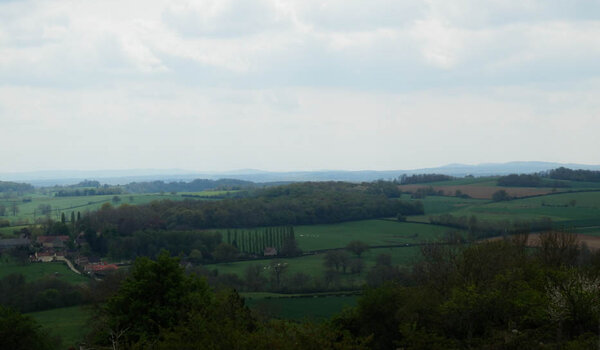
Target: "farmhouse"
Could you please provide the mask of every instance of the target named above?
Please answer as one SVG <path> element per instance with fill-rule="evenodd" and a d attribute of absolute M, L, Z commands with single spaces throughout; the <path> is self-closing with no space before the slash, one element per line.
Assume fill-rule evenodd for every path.
<path fill-rule="evenodd" d="M 36 252 L 35 255 L 35 261 L 42 262 L 50 262 L 58 260 L 60 258 L 64 258 L 65 255 L 64 252 L 46 251 L 44 252 Z"/>
<path fill-rule="evenodd" d="M 263 252 L 264 256 L 277 256 L 278 252 L 276 248 L 272 247 L 266 247 Z"/>
<path fill-rule="evenodd" d="M 37 242 L 40 243 L 43 247 L 48 249 L 51 248 L 56 248 L 61 249 L 65 247 L 65 243 L 69 240 L 69 236 L 63 235 L 61 236 L 41 236 L 37 237 Z"/>

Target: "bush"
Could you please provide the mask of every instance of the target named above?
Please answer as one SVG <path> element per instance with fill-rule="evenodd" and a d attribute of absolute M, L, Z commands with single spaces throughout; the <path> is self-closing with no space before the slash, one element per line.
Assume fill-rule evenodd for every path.
<path fill-rule="evenodd" d="M 510 195 L 504 190 L 501 190 L 494 192 L 492 196 L 492 200 L 496 202 L 503 201 L 507 201 L 511 199 Z"/>

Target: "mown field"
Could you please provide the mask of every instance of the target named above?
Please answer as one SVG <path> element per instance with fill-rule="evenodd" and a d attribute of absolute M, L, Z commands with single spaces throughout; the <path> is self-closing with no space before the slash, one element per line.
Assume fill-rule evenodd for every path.
<path fill-rule="evenodd" d="M 257 314 L 269 317 L 296 320 L 312 320 L 316 321 L 329 318 L 334 315 L 339 313 L 345 308 L 356 306 L 359 295 L 300 295 L 290 296 L 272 295 L 263 297 L 257 296 L 244 296 L 246 304 Z"/>
<path fill-rule="evenodd" d="M 53 336 L 60 337 L 61 341 L 61 348 L 66 349 L 72 347 L 77 348 L 77 344 L 82 341 L 88 330 L 87 324 L 91 314 L 89 310 L 80 306 L 74 306 L 72 307 L 62 308 L 43 311 L 30 313 L 28 315 L 35 319 L 45 329 Z"/>
<path fill-rule="evenodd" d="M 439 239 L 449 230 L 445 227 L 412 223 L 403 223 L 393 220 L 383 220 L 367 220 L 325 225 L 304 225 L 295 227 L 296 239 L 300 248 L 304 251 L 309 252 L 309 251 L 344 247 L 350 242 L 354 240 L 359 240 L 373 246 L 414 243 Z"/>
<path fill-rule="evenodd" d="M 340 276 L 342 283 L 354 286 L 360 288 L 365 281 L 365 278 L 369 271 L 375 264 L 377 256 L 381 254 L 389 254 L 392 259 L 392 264 L 407 267 L 411 266 L 420 258 L 420 248 L 416 246 L 411 246 L 407 247 L 379 248 L 370 250 L 362 254 L 361 258 L 365 263 L 365 268 L 361 274 L 353 274 L 347 273 Z M 322 278 L 325 272 L 324 261 L 325 252 L 319 254 L 309 255 L 293 258 L 288 258 L 276 259 L 280 262 L 286 263 L 288 267 L 283 277 L 285 279 L 296 273 L 301 272 L 306 274 L 314 278 Z M 264 271 L 267 277 L 269 273 L 269 265 L 275 259 L 260 259 L 253 260 L 204 265 L 204 267 L 210 270 L 218 270 L 219 274 L 224 274 L 229 273 L 244 277 L 244 273 L 248 266 L 257 265 L 261 267 Z"/>
<path fill-rule="evenodd" d="M 283 258 L 278 260 L 288 265 L 284 278 L 288 278 L 295 273 L 304 273 L 316 279 L 322 279 L 325 272 L 324 262 L 325 250 L 344 248 L 350 241 L 359 240 L 372 247 L 383 246 L 393 246 L 372 249 L 362 254 L 361 258 L 365 264 L 364 270 L 357 274 L 340 274 L 340 283 L 347 287 L 361 288 L 370 270 L 375 264 L 378 254 L 390 254 L 393 264 L 405 267 L 411 267 L 420 257 L 420 247 L 411 245 L 427 242 L 440 241 L 449 231 L 457 231 L 446 227 L 427 224 L 409 223 L 381 219 L 357 221 L 326 225 L 304 225 L 295 227 L 295 234 L 298 245 L 305 253 L 318 252 L 317 254 L 308 255 L 292 258 Z M 219 274 L 234 274 L 243 279 L 246 268 L 252 265 L 259 265 L 265 272 L 267 276 L 269 272 L 269 265 L 274 259 L 259 259 L 244 261 L 205 265 L 210 270 L 217 270 Z"/>
<path fill-rule="evenodd" d="M 480 205 L 467 207 L 459 209 L 453 212 L 453 215 L 475 215 L 480 219 L 493 221 L 496 220 L 533 220 L 548 217 L 554 222 L 571 228 L 594 226 L 600 226 L 600 192 L 596 191 L 591 191 L 587 192 L 582 192 L 562 193 L 530 198 L 519 199 L 501 202 L 491 202 Z"/>
<path fill-rule="evenodd" d="M 11 260 L 3 255 L 0 261 L 0 279 L 11 274 L 21 274 L 25 277 L 26 281 L 33 281 L 45 278 L 55 278 L 63 280 L 70 283 L 85 283 L 89 281 L 89 278 L 85 276 L 76 274 L 68 268 L 64 262 L 38 263 L 32 263 L 20 264 Z"/>

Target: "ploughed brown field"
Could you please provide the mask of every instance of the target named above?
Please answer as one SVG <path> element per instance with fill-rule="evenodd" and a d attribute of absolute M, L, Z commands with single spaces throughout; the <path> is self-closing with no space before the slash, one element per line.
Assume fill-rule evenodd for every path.
<path fill-rule="evenodd" d="M 453 196 L 458 189 L 464 194 L 466 194 L 475 199 L 491 199 L 493 194 L 498 191 L 503 189 L 512 197 L 525 197 L 537 195 L 542 195 L 552 193 L 552 189 L 542 188 L 514 187 L 479 186 L 475 185 L 457 185 L 455 186 L 433 186 L 434 191 L 443 191 L 445 195 L 449 195 Z M 418 184 L 412 184 L 410 185 L 400 185 L 399 188 L 404 192 L 414 192 L 420 188 L 428 188 L 429 186 Z"/>
<path fill-rule="evenodd" d="M 588 248 L 596 250 L 596 249 L 600 249 L 600 236 L 593 236 L 581 234 L 574 234 L 577 238 L 578 245 L 585 242 Z M 528 234 L 527 246 L 536 247 L 540 245 L 539 232 L 534 234 Z M 484 240 L 487 241 L 493 241 L 503 239 L 502 237 L 494 237 Z"/>

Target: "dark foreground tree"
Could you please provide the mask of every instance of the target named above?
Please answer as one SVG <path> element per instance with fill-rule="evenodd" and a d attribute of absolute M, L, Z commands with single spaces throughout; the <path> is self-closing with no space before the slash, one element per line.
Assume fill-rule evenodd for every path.
<path fill-rule="evenodd" d="M 241 349 L 288 349 L 292 350 L 317 349 L 363 349 L 365 339 L 352 337 L 348 331 L 343 331 L 329 323 L 317 324 L 280 321 L 258 322 L 253 316 L 238 293 L 233 290 L 222 290 L 214 294 L 203 280 L 195 275 L 186 275 L 177 258 L 172 258 L 164 251 L 155 262 L 146 258 L 137 259 L 129 277 L 124 281 L 116 294 L 108 300 L 95 317 L 96 323 L 94 331 L 88 338 L 90 345 L 97 349 Z"/>
<path fill-rule="evenodd" d="M 211 295 L 204 280 L 191 276 L 185 275 L 177 259 L 171 258 L 167 252 L 162 252 L 156 261 L 145 258 L 137 258 L 130 275 L 122 284 L 117 294 L 110 298 L 97 317 L 99 323 L 96 330 L 92 335 L 92 342 L 102 345 L 123 346 L 127 347 L 137 343 L 143 347 L 156 342 L 160 331 L 172 329 L 188 319 L 190 314 L 197 312 L 207 307 L 210 303 Z"/>

